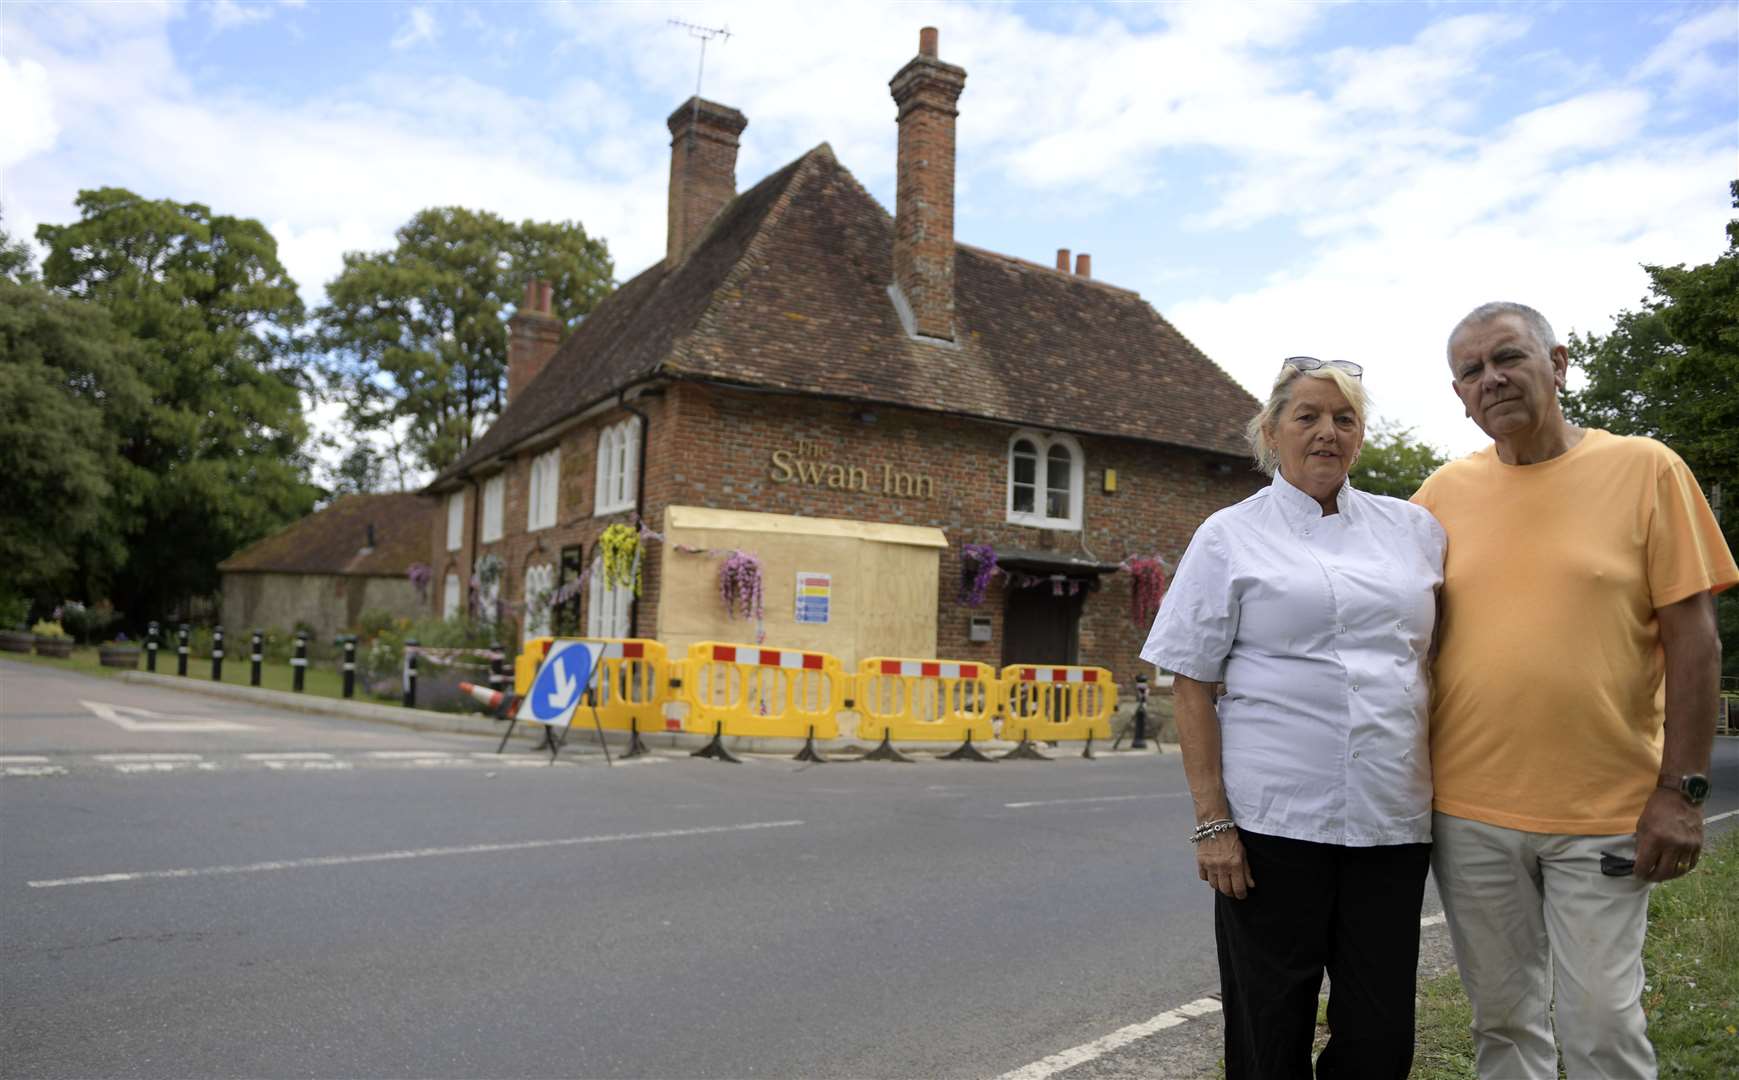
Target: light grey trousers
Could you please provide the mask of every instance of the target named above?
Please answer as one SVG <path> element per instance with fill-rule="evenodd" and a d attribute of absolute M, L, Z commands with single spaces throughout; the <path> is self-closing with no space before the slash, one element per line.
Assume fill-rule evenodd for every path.
<path fill-rule="evenodd" d="M 1556 990 L 1555 1015 L 1569 1080 L 1655 1078 L 1656 1062 L 1641 1002 L 1644 980 L 1641 952 L 1646 930 L 1649 883 L 1634 877 L 1607 877 L 1600 872 L 1601 851 L 1634 858 L 1633 836 L 1578 836 L 1522 832 L 1438 813 L 1433 816 L 1433 872 L 1445 911 L 1460 975 L 1472 1005 L 1478 1071 L 1483 1080 L 1553 1080 L 1558 1075 L 1551 1010 Z"/>

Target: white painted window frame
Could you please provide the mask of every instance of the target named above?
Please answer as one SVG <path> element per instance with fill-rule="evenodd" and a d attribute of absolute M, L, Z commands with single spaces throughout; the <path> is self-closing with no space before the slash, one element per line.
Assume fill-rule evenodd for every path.
<path fill-rule="evenodd" d="M 554 526 L 557 521 L 560 454 L 558 446 L 532 459 L 528 489 L 528 507 L 527 532 L 536 531 Z"/>
<path fill-rule="evenodd" d="M 594 506 L 594 517 L 633 509 L 636 497 L 640 429 L 638 418 L 630 417 L 620 422 L 603 428 L 599 431 Z"/>
<path fill-rule="evenodd" d="M 450 620 L 462 617 L 464 613 L 464 603 L 463 590 L 460 578 L 456 571 L 449 571 L 444 578 L 442 618 Z"/>
<path fill-rule="evenodd" d="M 481 542 L 488 543 L 501 540 L 503 533 L 506 477 L 505 471 L 488 478 L 483 484 Z"/>
<path fill-rule="evenodd" d="M 464 500 L 463 489 L 450 494 L 447 498 L 447 524 L 446 551 L 458 551 L 463 545 Z"/>
<path fill-rule="evenodd" d="M 524 617 L 522 621 L 522 640 L 549 635 L 552 612 L 550 606 L 546 604 L 541 612 L 534 612 L 534 595 L 540 591 L 551 593 L 555 586 L 555 568 L 553 564 L 545 563 L 526 568 L 523 590 Z"/>
<path fill-rule="evenodd" d="M 633 599 L 631 583 L 623 582 L 611 588 L 605 584 L 601 550 L 594 555 L 588 580 L 587 636 L 595 638 L 623 638 L 628 636 L 630 625 L 630 606 Z"/>
<path fill-rule="evenodd" d="M 1071 435 L 1047 434 L 1032 430 L 1020 430 L 1009 438 L 1005 457 L 1006 473 L 1005 510 L 1006 520 L 1012 524 L 1056 530 L 1078 530 L 1082 528 L 1085 478 L 1084 454 L 1078 442 Z M 1024 439 L 1036 447 L 1037 457 L 1035 472 L 1034 512 L 1016 511 L 1015 506 L 1015 445 Z M 1064 448 L 1069 455 L 1069 504 L 1067 517 L 1052 517 L 1043 511 L 1048 504 L 1050 458 L 1052 448 Z"/>

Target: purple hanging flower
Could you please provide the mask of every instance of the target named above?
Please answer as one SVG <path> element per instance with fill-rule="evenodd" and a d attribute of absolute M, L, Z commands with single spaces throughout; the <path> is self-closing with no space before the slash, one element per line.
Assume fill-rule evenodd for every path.
<path fill-rule="evenodd" d="M 962 579 L 958 603 L 970 607 L 979 607 L 985 598 L 991 577 L 997 569 L 995 548 L 988 544 L 963 544 L 962 549 Z"/>
<path fill-rule="evenodd" d="M 720 566 L 719 577 L 720 595 L 729 617 L 737 617 L 740 609 L 742 618 L 760 620 L 763 616 L 763 584 L 760 564 L 757 557 L 739 550 L 731 553 Z"/>

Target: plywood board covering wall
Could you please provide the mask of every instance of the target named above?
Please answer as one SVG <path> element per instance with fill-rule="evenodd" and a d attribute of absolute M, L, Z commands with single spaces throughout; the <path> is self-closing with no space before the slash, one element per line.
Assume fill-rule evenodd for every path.
<path fill-rule="evenodd" d="M 763 570 L 766 646 L 822 651 L 836 656 L 852 671 L 861 657 L 880 655 L 928 658 L 936 655 L 940 551 L 948 545 L 941 529 L 676 506 L 667 508 L 657 634 L 673 657 L 685 655 L 690 644 L 701 641 L 754 642 L 754 622 L 727 617 L 718 590 L 719 557 L 682 553 L 677 546 L 715 550 L 739 549 L 759 557 Z M 797 572 L 832 574 L 830 621 L 826 624 L 799 624 L 794 616 Z"/>

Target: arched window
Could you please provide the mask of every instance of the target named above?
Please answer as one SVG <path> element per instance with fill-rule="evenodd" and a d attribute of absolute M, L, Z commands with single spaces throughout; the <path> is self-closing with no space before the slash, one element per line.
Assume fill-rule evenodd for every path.
<path fill-rule="evenodd" d="M 592 560 L 590 574 L 587 584 L 588 599 L 587 636 L 595 638 L 623 638 L 628 636 L 630 628 L 630 606 L 633 598 L 631 582 L 618 582 L 613 588 L 605 583 L 601 547 Z"/>
<path fill-rule="evenodd" d="M 557 502 L 558 498 L 560 451 L 558 446 L 532 459 L 528 489 L 528 511 L 527 530 L 531 531 L 554 526 L 557 520 Z"/>
<path fill-rule="evenodd" d="M 455 619 L 463 616 L 463 603 L 460 579 L 457 573 L 450 570 L 445 576 L 444 583 L 442 613 L 443 619 Z"/>
<path fill-rule="evenodd" d="M 555 570 L 552 564 L 542 564 L 528 568 L 525 574 L 524 595 L 523 638 L 527 640 L 537 637 L 550 635 L 551 613 L 550 597 L 554 590 Z"/>
<path fill-rule="evenodd" d="M 637 476 L 640 432 L 638 418 L 632 417 L 604 428 L 599 435 L 594 515 L 600 515 L 634 509 L 637 492 Z"/>
<path fill-rule="evenodd" d="M 1080 447 L 1073 438 L 1065 435 L 1045 435 L 1034 432 L 1018 432 L 1009 441 L 1006 518 L 1010 523 L 1047 528 L 1080 529 L 1082 520 L 1084 463 Z"/>

